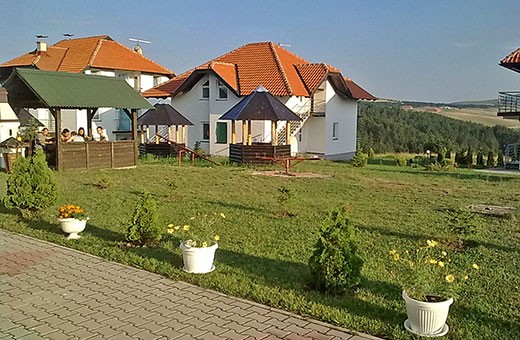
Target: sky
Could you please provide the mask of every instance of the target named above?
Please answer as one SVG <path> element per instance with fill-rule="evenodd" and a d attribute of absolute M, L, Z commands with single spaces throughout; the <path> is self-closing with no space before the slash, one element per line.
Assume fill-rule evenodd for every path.
<path fill-rule="evenodd" d="M 142 44 L 146 56 L 179 74 L 191 68 L 249 42 L 274 41 L 310 62 L 324 62 L 340 69 L 342 74 L 351 78 L 377 97 L 395 99 L 440 102 L 497 99 L 497 92 L 520 90 L 520 75 L 497 65 L 500 60 L 520 46 L 520 33 L 517 29 L 520 1 L 516 0 L 361 0 L 351 1 L 303 0 L 221 1 L 171 0 L 90 0 L 86 1 L 64 0 L 0 0 L 0 62 L 4 62 L 35 49 L 36 34 L 49 35 L 48 42 L 52 44 L 64 38 L 62 33 L 70 33 L 78 37 L 106 34 L 132 48 L 131 37 L 147 40 L 152 44 Z"/>

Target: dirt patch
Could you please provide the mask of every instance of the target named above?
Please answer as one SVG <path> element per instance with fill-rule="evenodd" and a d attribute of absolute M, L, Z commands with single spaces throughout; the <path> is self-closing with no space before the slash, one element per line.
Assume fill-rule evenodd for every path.
<path fill-rule="evenodd" d="M 308 172 L 296 172 L 288 174 L 284 172 L 276 171 L 253 171 L 252 174 L 253 175 L 273 176 L 277 177 L 298 178 L 330 178 L 333 176 L 327 175 Z"/>

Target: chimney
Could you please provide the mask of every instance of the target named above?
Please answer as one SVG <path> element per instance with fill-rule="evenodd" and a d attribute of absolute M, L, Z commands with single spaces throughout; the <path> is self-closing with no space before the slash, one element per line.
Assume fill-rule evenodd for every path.
<path fill-rule="evenodd" d="M 37 50 L 38 54 L 45 53 L 47 52 L 47 42 L 45 41 L 37 41 Z"/>
<path fill-rule="evenodd" d="M 136 47 L 135 45 L 133 49 L 137 54 L 142 55 L 143 55 L 143 50 L 141 46 L 140 45 L 136 45 Z"/>
<path fill-rule="evenodd" d="M 38 55 L 45 54 L 47 54 L 47 43 L 46 39 L 49 37 L 46 35 L 36 35 L 37 40 L 38 39 L 36 43 L 37 45 L 37 49 L 36 51 Z"/>

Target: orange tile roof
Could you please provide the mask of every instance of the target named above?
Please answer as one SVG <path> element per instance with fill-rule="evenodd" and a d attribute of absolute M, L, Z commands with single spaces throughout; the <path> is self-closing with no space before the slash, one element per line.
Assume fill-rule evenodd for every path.
<path fill-rule="evenodd" d="M 115 41 L 107 35 L 97 36 L 82 38 L 62 40 L 49 47 L 47 52 L 40 53 L 35 50 L 19 57 L 13 59 L 0 65 L 0 67 L 34 66 L 42 70 L 76 73 L 82 72 L 90 67 L 94 68 L 139 71 L 149 73 L 160 74 L 168 76 L 172 76 L 174 72 L 135 52 L 131 49 Z"/>
<path fill-rule="evenodd" d="M 520 48 L 517 48 L 516 50 L 512 52 L 507 56 L 500 61 L 500 64 L 505 64 L 520 63 Z"/>
<path fill-rule="evenodd" d="M 353 81 L 353 80 L 347 77 L 344 77 L 345 82 L 352 95 L 355 99 L 374 100 L 378 99 L 377 98 L 364 89 Z"/>
<path fill-rule="evenodd" d="M 177 95 L 178 91 L 183 91 L 189 86 L 190 78 L 197 72 L 205 70 L 212 71 L 228 84 L 238 95 L 243 96 L 248 95 L 261 84 L 272 94 L 276 96 L 310 96 L 314 91 L 329 74 L 341 72 L 337 69 L 324 63 L 319 64 L 311 63 L 276 44 L 272 42 L 258 42 L 244 45 L 212 60 L 196 67 L 156 87 L 144 92 L 144 97 L 165 97 Z"/>

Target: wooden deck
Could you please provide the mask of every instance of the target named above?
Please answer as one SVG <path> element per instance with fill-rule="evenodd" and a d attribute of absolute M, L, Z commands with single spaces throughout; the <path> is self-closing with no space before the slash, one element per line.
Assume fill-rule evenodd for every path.
<path fill-rule="evenodd" d="M 243 163 L 252 163 L 261 164 L 270 163 L 272 162 L 264 157 L 291 157 L 291 149 L 290 145 L 272 145 L 269 143 L 253 143 L 252 145 L 234 144 L 230 144 L 229 149 L 229 158 L 230 162 Z"/>
<path fill-rule="evenodd" d="M 117 168 L 131 167 L 137 165 L 137 152 L 134 141 L 128 141 L 93 142 L 77 143 L 64 143 L 60 144 L 59 156 L 60 162 L 60 170 L 79 169 L 85 170 L 94 169 Z"/>

